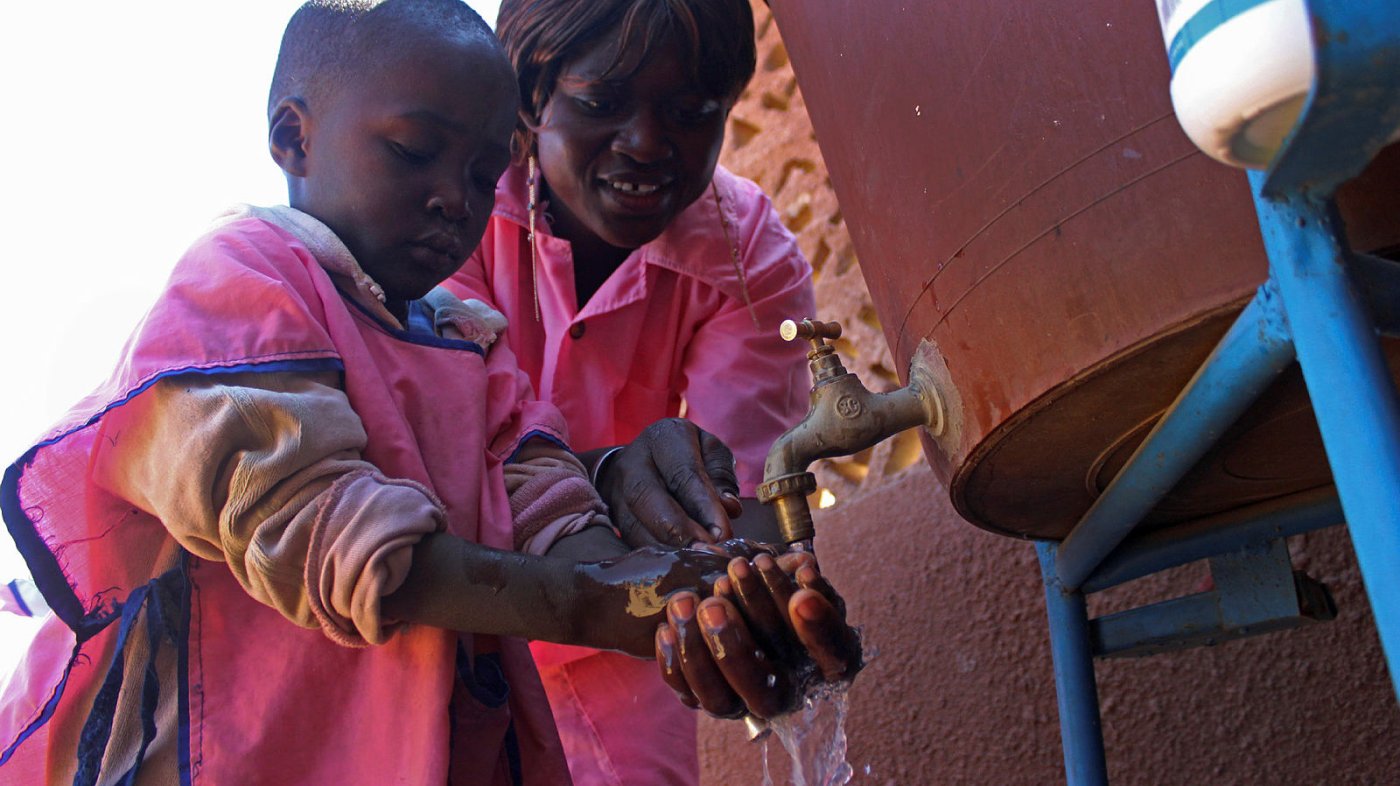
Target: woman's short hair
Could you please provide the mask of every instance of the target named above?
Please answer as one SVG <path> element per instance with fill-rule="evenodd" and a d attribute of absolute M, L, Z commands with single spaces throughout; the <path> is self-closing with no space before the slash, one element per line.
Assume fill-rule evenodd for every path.
<path fill-rule="evenodd" d="M 619 42 L 618 57 L 605 73 L 610 76 L 622 63 L 622 54 L 640 48 L 641 57 L 629 60 L 632 64 L 644 62 L 656 47 L 679 44 L 681 55 L 699 88 L 709 97 L 733 102 L 752 77 L 756 63 L 753 14 L 748 0 L 501 0 L 496 29 L 517 72 L 523 115 L 537 121 L 562 69 L 603 35 L 614 35 Z"/>

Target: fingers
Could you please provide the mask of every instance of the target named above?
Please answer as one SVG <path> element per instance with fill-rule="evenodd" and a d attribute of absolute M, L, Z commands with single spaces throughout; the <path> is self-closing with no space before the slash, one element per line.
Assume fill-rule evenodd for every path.
<path fill-rule="evenodd" d="M 797 588 L 789 576 L 782 568 L 778 561 L 767 554 L 760 554 L 753 559 L 752 566 L 758 573 L 763 585 L 782 617 L 782 628 L 792 628 L 792 622 L 789 616 L 789 602 Z"/>
<path fill-rule="evenodd" d="M 652 423 L 611 461 L 601 489 L 611 509 L 613 520 L 628 544 L 637 547 L 658 543 L 681 547 L 696 540 L 712 542 L 731 537 L 730 516 L 743 512 L 733 477 L 733 457 L 719 440 L 681 419 L 673 418 Z M 711 470 L 719 475 L 719 487 L 710 477 Z"/>
<path fill-rule="evenodd" d="M 681 665 L 677 633 L 664 621 L 658 625 L 656 633 L 656 658 L 661 671 L 663 681 L 675 692 L 678 699 L 685 705 L 693 709 L 698 709 L 700 705 L 685 679 Z"/>
<path fill-rule="evenodd" d="M 625 542 L 636 548 L 654 544 L 683 546 L 694 541 L 711 542 L 715 539 L 707 528 L 692 520 L 667 489 L 664 481 L 649 462 L 627 461 L 619 459 L 615 471 L 619 474 L 620 498 L 608 499 L 614 523 L 618 528 Z"/>
<path fill-rule="evenodd" d="M 713 597 L 700 602 L 698 616 L 710 653 L 730 692 L 737 695 L 749 712 L 761 718 L 773 717 L 782 712 L 791 702 L 791 683 L 786 674 L 757 647 L 737 612 L 725 598 Z"/>
<path fill-rule="evenodd" d="M 742 700 L 728 685 L 724 675 L 714 660 L 696 617 L 699 596 L 692 592 L 681 592 L 672 597 L 667 603 L 667 620 L 676 637 L 676 647 L 685 683 L 701 708 L 717 717 L 732 718 L 742 714 L 744 707 Z"/>
<path fill-rule="evenodd" d="M 783 559 L 778 559 L 789 574 L 793 576 L 799 587 L 814 590 L 827 599 L 843 618 L 846 611 L 844 600 L 825 577 L 820 572 L 817 567 L 815 557 L 808 553 L 796 555 L 798 558 L 785 563 Z"/>
<path fill-rule="evenodd" d="M 703 600 L 693 591 L 678 592 L 667 601 L 666 620 L 655 632 L 655 653 L 663 678 L 682 702 L 720 717 L 735 717 L 745 711 L 769 719 L 789 709 L 797 698 L 799 676 L 813 665 L 827 682 L 851 680 L 862 665 L 859 635 L 846 624 L 842 599 L 820 573 L 812 554 L 785 554 L 777 557 L 761 552 L 751 560 L 740 556 L 728 561 L 726 574 L 713 579 L 713 596 Z"/>
<path fill-rule="evenodd" d="M 736 494 L 726 491 L 722 491 L 720 495 L 720 500 L 725 512 L 730 520 L 738 518 L 743 514 L 745 509 L 744 504 L 740 498 Z"/>
<path fill-rule="evenodd" d="M 667 489 L 684 510 L 710 533 L 714 541 L 730 537 L 729 511 L 721 494 L 727 492 L 737 501 L 738 486 L 734 474 L 734 461 L 731 452 L 715 437 L 684 420 L 670 419 L 652 424 L 643 435 L 651 445 L 652 458 Z"/>
<path fill-rule="evenodd" d="M 722 495 L 726 494 L 738 501 L 739 487 L 736 474 L 736 462 L 732 452 L 718 437 L 696 427 L 698 446 L 702 456 L 706 474 L 713 485 Z M 732 515 L 738 515 L 737 511 Z"/>
<path fill-rule="evenodd" d="M 744 505 L 739 496 L 739 488 L 735 472 L 736 466 L 732 453 L 720 440 L 702 429 L 697 429 L 699 433 L 701 450 L 707 474 L 711 483 L 719 492 L 719 499 L 727 518 L 727 525 L 744 514 Z M 733 536 L 732 526 L 726 536 Z"/>
<path fill-rule="evenodd" d="M 839 681 L 853 677 L 860 663 L 860 645 L 858 636 L 847 626 L 841 613 L 825 596 L 813 589 L 801 588 L 789 600 L 789 614 L 798 638 L 827 681 Z"/>
<path fill-rule="evenodd" d="M 733 595 L 750 627 L 753 634 L 768 652 L 781 655 L 791 652 L 794 641 L 789 632 L 785 610 L 777 603 L 767 589 L 763 579 L 747 560 L 742 557 L 735 557 L 728 565 L 726 586 L 733 588 Z M 720 587 L 717 581 L 716 587 L 717 593 Z"/>

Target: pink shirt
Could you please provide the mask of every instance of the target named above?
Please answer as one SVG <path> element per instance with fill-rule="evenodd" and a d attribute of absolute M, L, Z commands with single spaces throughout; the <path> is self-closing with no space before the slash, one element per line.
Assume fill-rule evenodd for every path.
<path fill-rule="evenodd" d="M 509 549 L 514 536 L 502 465 L 528 433 L 562 436 L 562 424 L 551 407 L 533 401 L 508 349 L 396 330 L 343 296 L 311 250 L 283 228 L 258 218 L 239 218 L 204 237 L 181 260 L 108 383 L 79 405 L 8 473 L 0 494 L 7 524 L 55 612 L 6 690 L 0 716 L 0 782 L 44 783 L 70 773 L 77 759 L 119 776 L 132 762 L 112 757 L 124 739 L 143 740 L 133 760 L 161 759 L 199 783 L 507 783 L 517 760 L 527 783 L 549 786 L 568 779 L 543 694 L 523 640 L 462 636 L 420 624 L 363 635 L 379 645 L 363 647 L 349 621 L 377 618 L 378 594 L 359 591 L 379 574 L 400 571 L 421 532 L 440 528 L 477 543 Z M 257 520 L 276 524 L 258 530 L 258 571 L 242 571 L 224 530 L 243 521 L 227 510 L 259 479 L 238 473 L 240 463 L 272 449 L 256 442 L 233 444 L 226 454 L 186 460 L 157 453 L 149 457 L 193 495 L 212 495 L 214 502 L 176 510 L 219 510 L 200 535 L 166 504 L 117 492 L 102 478 L 103 455 L 140 439 L 140 424 L 169 418 L 169 410 L 147 406 L 166 381 L 270 375 L 322 375 L 340 378 L 343 397 L 363 425 L 357 449 L 340 451 L 338 460 L 366 467 L 315 487 Z M 269 606 L 266 581 L 304 584 L 315 613 Z M 159 701 L 112 706 L 98 691 L 112 662 L 124 695 L 138 695 L 159 683 Z M 90 712 L 114 720 L 110 747 L 78 739 Z M 476 656 L 476 684 L 466 689 L 462 653 Z M 150 651 L 152 682 L 145 682 L 145 651 Z M 153 735 L 143 735 L 140 721 L 154 719 Z M 308 512 L 300 518 L 280 517 L 282 509 Z M 175 539 L 195 556 L 179 558 Z M 303 517 L 310 529 L 291 538 Z M 364 493 L 342 493 L 358 482 Z"/>
<path fill-rule="evenodd" d="M 551 235 L 543 204 L 536 229 L 540 320 L 535 318 L 523 169 L 514 166 L 498 185 L 496 208 L 480 248 L 447 286 L 460 296 L 489 298 L 511 319 L 507 338 L 540 397 L 557 405 L 568 423 L 571 445 L 579 451 L 629 442 L 650 422 L 682 414 L 706 430 L 720 437 L 735 452 L 742 494 L 753 496 L 771 442 L 804 415 L 809 384 L 803 342 L 786 343 L 777 334 L 782 319 L 816 316 L 810 267 L 758 186 L 717 166 L 715 177 L 729 223 L 729 234 L 738 249 L 753 315 L 746 306 L 714 200 L 708 193 L 685 211 L 658 239 L 634 251 L 580 310 L 576 301 L 571 243 Z"/>
<path fill-rule="evenodd" d="M 718 436 L 734 451 L 742 494 L 753 497 L 771 442 L 803 417 L 810 385 L 803 342 L 785 343 L 777 334 L 782 319 L 816 317 L 810 266 L 757 185 L 718 167 L 714 175 L 728 224 L 729 241 L 712 195 L 708 193 L 680 215 L 658 239 L 634 251 L 580 310 L 576 299 L 571 243 L 551 234 L 544 204 L 536 218 L 537 267 L 532 277 L 524 168 L 514 166 L 498 184 L 496 208 L 480 248 L 447 287 L 459 295 L 493 301 L 511 320 L 505 336 L 540 395 L 563 411 L 574 448 L 582 450 L 630 442 L 652 421 L 681 414 Z M 615 653 L 536 643 L 532 646 L 577 786 L 673 785 L 699 783 L 694 712 L 681 705 L 661 680 L 654 663 Z M 744 281 L 736 273 L 731 242 L 737 245 Z M 538 282 L 539 320 L 535 318 L 535 278 Z"/>

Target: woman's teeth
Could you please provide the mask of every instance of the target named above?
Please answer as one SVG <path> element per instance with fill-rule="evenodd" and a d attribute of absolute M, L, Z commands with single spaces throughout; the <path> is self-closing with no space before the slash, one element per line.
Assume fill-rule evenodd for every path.
<path fill-rule="evenodd" d="M 610 181 L 610 186 L 614 189 L 627 194 L 634 195 L 647 195 L 655 192 L 659 190 L 661 186 L 654 184 L 642 184 L 618 181 Z"/>

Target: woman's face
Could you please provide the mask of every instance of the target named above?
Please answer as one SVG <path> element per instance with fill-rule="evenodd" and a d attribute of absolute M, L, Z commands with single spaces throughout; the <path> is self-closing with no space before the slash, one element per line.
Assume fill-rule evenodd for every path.
<path fill-rule="evenodd" d="M 604 35 L 564 67 L 539 117 L 537 150 L 542 174 L 549 193 L 554 234 L 586 247 L 599 241 L 616 248 L 634 249 L 654 239 L 709 186 L 722 143 L 728 101 L 707 96 L 692 82 L 676 45 L 656 44 L 649 59 L 638 66 L 636 54 L 626 53 L 611 77 L 603 74 L 614 59 L 618 36 Z"/>

